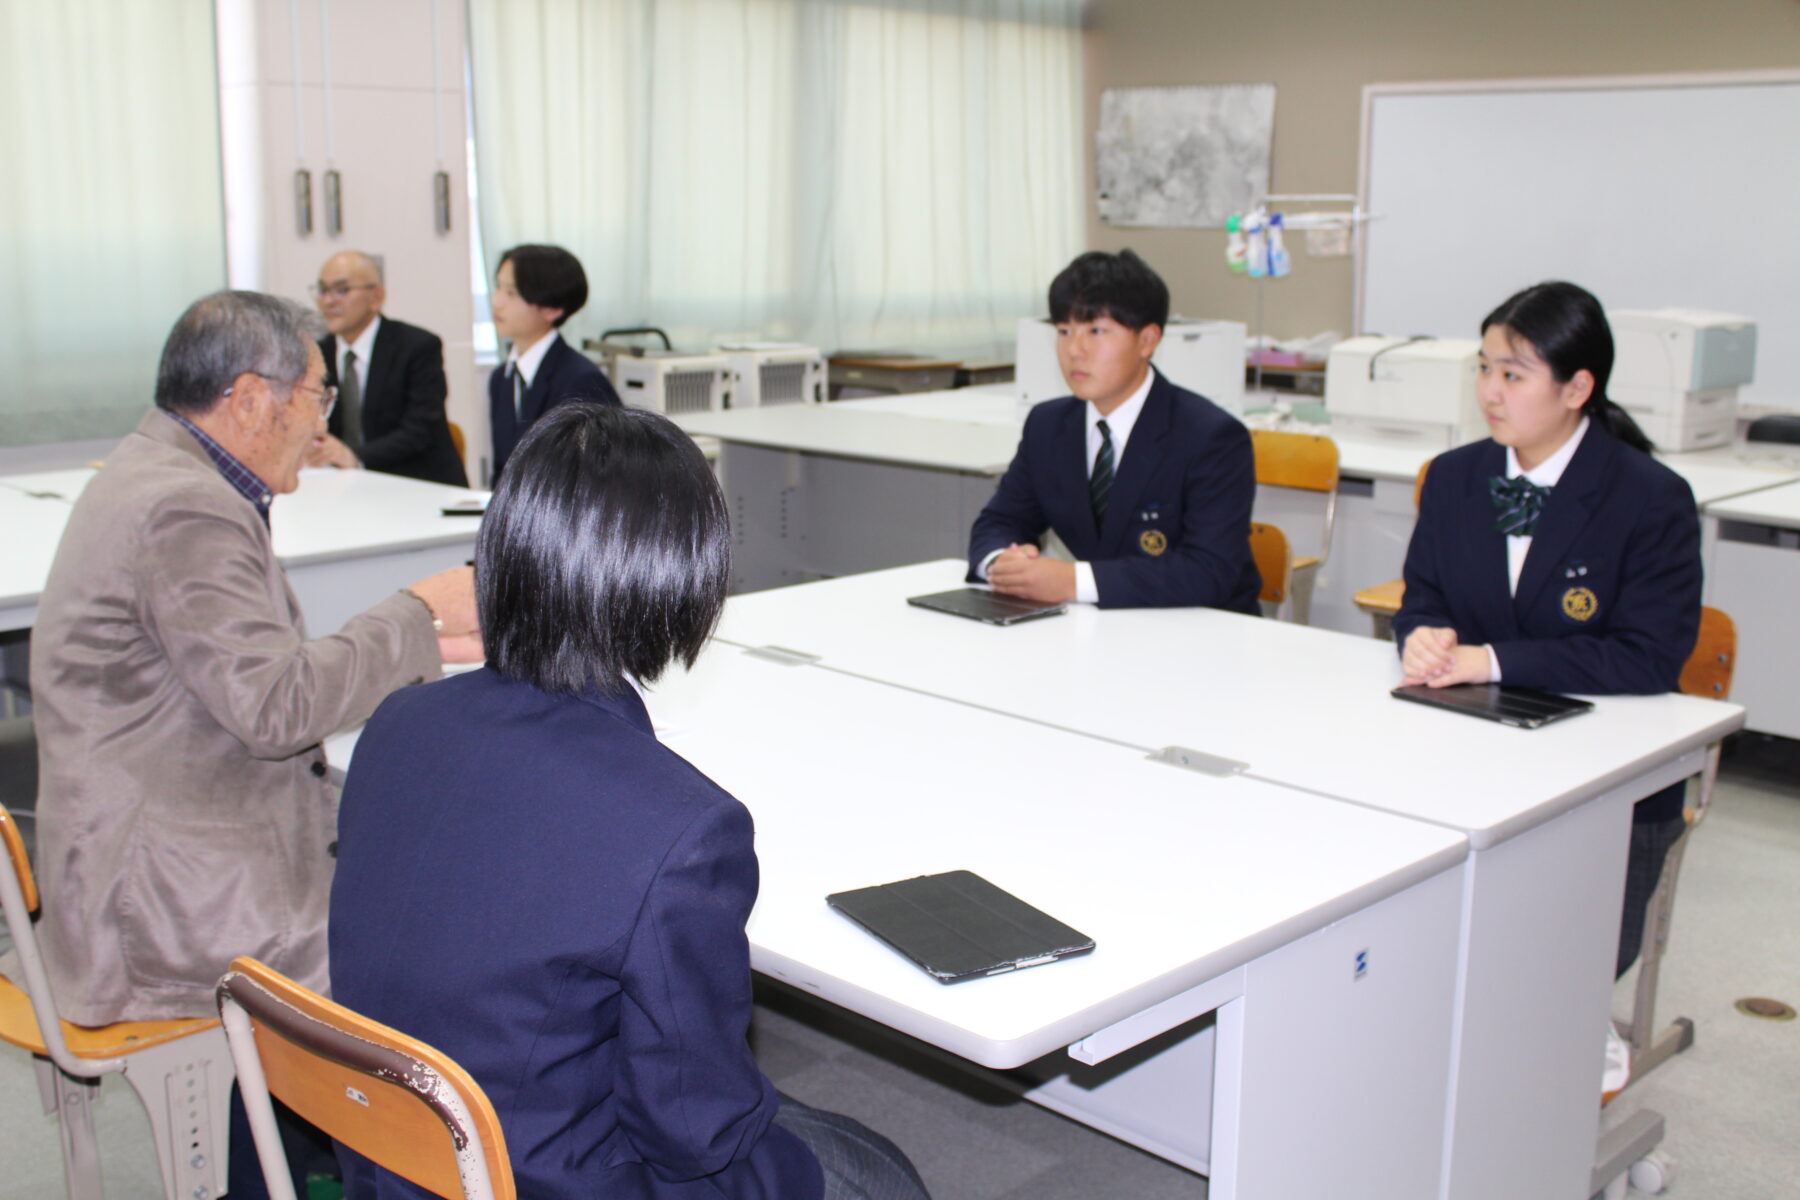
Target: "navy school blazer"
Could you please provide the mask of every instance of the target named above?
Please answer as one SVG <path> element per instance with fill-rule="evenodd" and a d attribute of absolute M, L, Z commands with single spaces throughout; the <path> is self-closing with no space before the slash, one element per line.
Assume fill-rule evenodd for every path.
<path fill-rule="evenodd" d="M 553 406 L 572 399 L 615 405 L 622 403 L 615 390 L 597 365 L 557 334 L 525 393 L 521 414 L 515 418 L 512 379 L 508 363 L 502 362 L 490 375 L 488 383 L 493 450 L 491 483 L 497 483 L 506 461 L 527 428 Z"/>
<path fill-rule="evenodd" d="M 446 1051 L 480 1082 L 500 1116 L 521 1196 L 540 1199 L 817 1200 L 824 1188 L 818 1159 L 799 1137 L 772 1122 L 780 1100 L 746 1043 L 753 999 L 745 924 L 759 889 L 751 819 L 744 806 L 658 741 L 637 694 L 553 696 L 484 669 L 390 695 L 364 729 L 343 792 L 329 931 L 332 987 L 339 1002 Z M 431 1200 L 427 1192 L 345 1152 L 347 1193 L 379 1200 Z"/>
<path fill-rule="evenodd" d="M 1504 683 L 1586 694 L 1651 694 L 1672 691 L 1697 638 L 1702 589 L 1699 522 L 1687 481 L 1655 459 L 1622 443 L 1593 420 L 1540 516 L 1515 595 L 1509 595 L 1506 537 L 1495 530 L 1497 511 L 1489 492 L 1489 479 L 1505 472 L 1506 449 L 1490 439 L 1452 450 L 1434 460 L 1427 474 L 1404 570 L 1405 592 L 1392 626 L 1399 644 L 1418 626 L 1454 627 L 1460 642 L 1493 646 Z"/>
<path fill-rule="evenodd" d="M 1089 500 L 1085 401 L 1070 397 L 1040 403 L 1028 414 L 1018 452 L 971 530 L 969 582 L 978 582 L 977 568 L 985 556 L 1012 543 L 1037 543 L 1052 528 L 1078 559 L 1092 564 L 1100 607 L 1207 606 L 1256 615 L 1260 579 L 1247 543 L 1255 490 L 1254 458 L 1248 431 L 1241 422 L 1205 398 L 1181 388 L 1157 373 L 1115 472 L 1104 528 L 1096 528 Z"/>

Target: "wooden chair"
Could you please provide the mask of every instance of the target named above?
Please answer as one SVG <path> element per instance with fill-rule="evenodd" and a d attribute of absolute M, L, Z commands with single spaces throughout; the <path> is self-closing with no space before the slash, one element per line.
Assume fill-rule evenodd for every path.
<path fill-rule="evenodd" d="M 1293 561 L 1287 536 L 1278 526 L 1253 522 L 1250 527 L 1250 550 L 1262 580 L 1259 598 L 1265 616 L 1279 616 L 1290 597 L 1292 579 Z"/>
<path fill-rule="evenodd" d="M 1264 507 L 1264 489 L 1279 489 L 1284 498 L 1278 506 L 1284 513 L 1294 506 L 1285 493 L 1308 493 L 1307 513 L 1295 513 L 1308 518 L 1316 510 L 1321 527 L 1317 554 L 1296 555 L 1292 563 L 1289 611 L 1291 621 L 1309 624 L 1311 598 L 1319 572 L 1327 561 L 1332 543 L 1339 475 L 1339 458 L 1336 444 L 1328 437 L 1290 432 L 1251 430 L 1260 509 Z"/>
<path fill-rule="evenodd" d="M 0 895 L 7 926 L 20 960 L 23 987 L 0 975 L 0 1038 L 33 1054 L 45 1112 L 57 1114 L 69 1200 L 101 1200 L 101 1174 L 92 1111 L 101 1076 L 118 1073 L 132 1086 L 147 1110 L 167 1200 L 185 1200 L 221 1194 L 227 1188 L 229 1100 L 233 1074 L 229 1051 L 219 1021 L 209 1018 L 123 1022 L 101 1027 L 77 1027 L 57 1016 L 32 921 L 40 900 L 22 839 L 10 813 L 0 807 L 0 840 L 4 840 L 6 865 L 0 869 Z"/>
<path fill-rule="evenodd" d="M 447 424 L 456 454 L 459 460 L 464 458 L 466 449 L 466 438 L 460 425 L 453 421 L 448 421 Z"/>
<path fill-rule="evenodd" d="M 482 1089 L 460 1066 L 437 1050 L 322 997 L 251 958 L 238 957 L 218 983 L 217 996 L 269 1192 L 273 1200 L 296 1200 L 271 1101 L 271 1095 L 333 1138 L 380 1165 L 447 1200 L 517 1200 L 514 1181 L 498 1116 Z"/>
<path fill-rule="evenodd" d="M 1685 812 L 1687 827 L 1668 852 L 1658 884 L 1647 909 L 1631 1019 L 1623 1032 L 1632 1049 L 1632 1084 L 1655 1068 L 1693 1043 L 1694 1028 L 1691 1019 L 1677 1018 L 1659 1034 L 1654 1031 L 1654 1016 L 1659 970 L 1671 930 L 1673 902 L 1682 859 L 1689 839 L 1710 809 L 1723 744 L 1716 742 L 1709 746 L 1695 804 Z M 1721 609 L 1703 607 L 1698 640 L 1681 673 L 1680 689 L 1683 694 L 1719 699 L 1728 698 L 1735 664 L 1736 634 L 1734 621 Z"/>
<path fill-rule="evenodd" d="M 1370 614 L 1373 625 L 1373 634 L 1377 639 L 1388 640 L 1392 637 L 1391 621 L 1401 606 L 1404 593 L 1404 579 L 1395 579 L 1357 591 L 1352 598 L 1357 607 Z M 1429 460 L 1420 466 L 1415 480 L 1414 507 L 1418 511 L 1423 482 L 1430 464 Z"/>

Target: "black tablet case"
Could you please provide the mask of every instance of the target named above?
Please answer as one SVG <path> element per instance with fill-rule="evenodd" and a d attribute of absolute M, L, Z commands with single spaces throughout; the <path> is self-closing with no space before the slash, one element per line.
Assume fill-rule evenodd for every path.
<path fill-rule="evenodd" d="M 1009 972 L 1094 950 L 1095 941 L 969 871 L 959 870 L 832 894 L 826 901 L 945 984 Z"/>
<path fill-rule="evenodd" d="M 1067 605 L 1058 604 L 1048 605 L 982 589 L 969 587 L 911 597 L 907 601 L 910 605 L 995 625 L 1008 625 L 1063 614 Z"/>
<path fill-rule="evenodd" d="M 1595 706 L 1590 702 L 1540 690 L 1492 683 L 1459 685 L 1438 689 L 1417 685 L 1395 688 L 1391 693 L 1394 697 L 1521 728 L 1537 728 L 1545 724 L 1591 711 Z"/>

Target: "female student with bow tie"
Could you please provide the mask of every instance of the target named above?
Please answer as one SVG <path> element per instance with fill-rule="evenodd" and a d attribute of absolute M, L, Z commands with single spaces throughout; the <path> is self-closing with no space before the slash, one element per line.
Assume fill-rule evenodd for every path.
<path fill-rule="evenodd" d="M 1702 584 L 1699 519 L 1685 480 L 1650 456 L 1650 444 L 1633 420 L 1605 395 L 1615 350 L 1604 312 L 1592 294 L 1564 281 L 1529 287 L 1505 301 L 1483 321 L 1478 396 L 1492 439 L 1448 451 L 1432 462 L 1421 493 L 1419 519 L 1406 557 L 1404 602 L 1393 622 L 1407 683 L 1434 686 L 1493 681 L 1561 692 L 1646 694 L 1673 691 L 1698 633 Z M 1636 804 L 1617 972 L 1621 975 L 1637 956 L 1647 904 L 1668 848 L 1681 833 L 1684 785 L 1676 784 Z"/>

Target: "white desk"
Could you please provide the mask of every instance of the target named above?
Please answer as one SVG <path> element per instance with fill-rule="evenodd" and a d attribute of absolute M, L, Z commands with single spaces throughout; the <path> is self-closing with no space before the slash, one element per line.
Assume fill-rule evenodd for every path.
<path fill-rule="evenodd" d="M 961 563 L 945 562 L 736 598 L 718 632 L 721 640 L 819 655 L 819 666 L 1114 741 L 1144 752 L 1173 745 L 1246 763 L 1249 776 L 1444 825 L 1465 833 L 1471 844 L 1460 904 L 1462 948 L 1447 1195 L 1458 1197 L 1584 1196 L 1598 1127 L 1593 1083 L 1600 1069 L 1599 1027 L 1608 1018 L 1631 802 L 1699 770 L 1705 745 L 1742 725 L 1739 707 L 1679 696 L 1604 698 L 1592 715 L 1529 733 L 1406 704 L 1383 694 L 1400 676 L 1392 647 L 1366 639 L 1202 609 L 1102 611 L 1077 605 L 1068 615 L 1001 629 L 910 608 L 903 597 L 955 585 Z"/>
<path fill-rule="evenodd" d="M 1792 604 L 1800 591 L 1800 482 L 1745 494 L 1708 505 L 1707 520 L 1718 525 L 1708 560 L 1708 602 L 1726 611 L 1736 622 L 1740 648 L 1733 681 L 1733 699 L 1747 707 L 1749 727 L 1791 738 L 1800 737 L 1800 698 L 1793 683 L 1800 674 L 1800 638 L 1795 635 Z"/>
<path fill-rule="evenodd" d="M 785 665 L 714 643 L 692 673 L 653 690 L 649 701 L 664 741 L 742 799 L 755 815 L 762 887 L 749 929 L 754 968 L 990 1068 L 1030 1065 L 1031 1098 L 1210 1175 L 1212 1198 L 1329 1195 L 1385 1200 L 1432 1196 L 1437 1188 L 1456 956 L 1456 899 L 1467 842 L 1457 832 L 1249 779 L 1217 779 L 1148 761 L 1127 748 L 828 671 Z M 995 979 L 943 987 L 826 906 L 829 892 L 959 867 L 974 870 L 1097 939 L 1093 955 Z M 1055 1054 L 1073 1043 L 1082 1063 Z"/>
<path fill-rule="evenodd" d="M 296 589 L 312 636 L 328 635 L 389 592 L 426 575 L 467 561 L 472 556 L 478 518 L 441 516 L 442 505 L 469 495 L 463 490 L 376 472 L 322 469 L 303 472 L 299 491 L 276 499 L 271 520 L 275 550 Z M 0 568 L 0 631 L 29 628 L 71 506 L 94 473 L 93 468 L 0 477 L 0 515 L 8 531 L 6 561 Z"/>
<path fill-rule="evenodd" d="M 720 475 L 730 506 L 734 538 L 734 591 L 752 590 L 966 552 L 969 529 L 1017 448 L 1018 429 L 979 421 L 957 422 L 905 412 L 866 410 L 862 401 L 678 415 L 675 420 L 687 433 L 721 440 Z"/>

